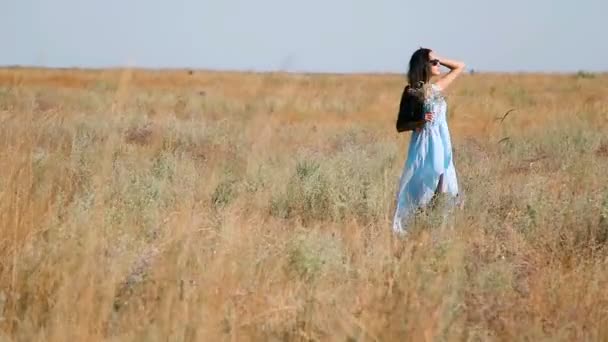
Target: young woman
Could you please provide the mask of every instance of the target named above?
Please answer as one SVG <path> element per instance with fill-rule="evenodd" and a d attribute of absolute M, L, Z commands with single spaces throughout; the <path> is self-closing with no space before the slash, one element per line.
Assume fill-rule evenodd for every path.
<path fill-rule="evenodd" d="M 453 204 L 458 196 L 458 186 L 457 177 L 452 157 L 452 146 L 446 118 L 447 110 L 447 104 L 442 93 L 465 68 L 464 63 L 438 57 L 431 49 L 421 48 L 413 53 L 409 62 L 408 81 L 409 85 L 424 88 L 424 107 L 425 113 L 424 120 L 412 133 L 406 162 L 399 183 L 396 207 L 393 222 L 393 230 L 397 233 L 405 233 L 409 220 L 416 211 L 425 207 L 439 195 L 446 195 Z M 441 76 L 440 66 L 444 66 L 450 69 L 448 73 Z M 440 76 L 435 82 L 430 82 L 433 76 Z"/>

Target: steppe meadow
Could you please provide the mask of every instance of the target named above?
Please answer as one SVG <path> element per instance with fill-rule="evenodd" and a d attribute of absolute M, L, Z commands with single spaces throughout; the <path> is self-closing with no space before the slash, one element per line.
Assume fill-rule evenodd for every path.
<path fill-rule="evenodd" d="M 395 129 L 396 112 L 405 80 L 402 74 L 363 75 L 217 72 L 193 70 L 101 70 L 4 68 L 0 72 L 0 341 L 569 341 L 608 341 L 608 75 L 583 72 L 568 74 L 465 74 L 447 91 L 448 117 L 463 205 L 445 220 L 433 211 L 422 212 L 405 239 L 392 235 L 391 228 L 397 184 L 406 157 L 409 133 L 398 134 Z"/>

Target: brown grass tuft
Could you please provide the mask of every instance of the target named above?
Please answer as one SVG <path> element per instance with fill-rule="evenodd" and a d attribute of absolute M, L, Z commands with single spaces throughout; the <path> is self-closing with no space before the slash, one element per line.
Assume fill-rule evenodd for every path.
<path fill-rule="evenodd" d="M 153 132 L 150 124 L 143 125 L 145 126 L 132 127 L 126 130 L 125 135 L 125 142 L 129 144 L 146 145 L 150 143 L 152 136 Z"/>

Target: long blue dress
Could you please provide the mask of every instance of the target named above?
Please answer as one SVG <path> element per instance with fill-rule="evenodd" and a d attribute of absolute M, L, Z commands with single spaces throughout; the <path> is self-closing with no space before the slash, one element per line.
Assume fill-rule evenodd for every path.
<path fill-rule="evenodd" d="M 427 122 L 420 132 L 412 132 L 407 158 L 400 178 L 396 202 L 396 208 L 393 221 L 393 231 L 397 233 L 405 233 L 410 220 L 417 209 L 425 207 L 433 198 L 436 191 L 448 194 L 449 203 L 455 203 L 458 195 L 458 182 L 452 156 L 452 147 L 447 122 L 447 104 L 438 86 L 432 84 L 430 94 L 425 101 L 425 111 L 434 113 L 434 118 L 432 122 Z M 440 188 L 438 189 L 440 177 L 443 177 Z"/>

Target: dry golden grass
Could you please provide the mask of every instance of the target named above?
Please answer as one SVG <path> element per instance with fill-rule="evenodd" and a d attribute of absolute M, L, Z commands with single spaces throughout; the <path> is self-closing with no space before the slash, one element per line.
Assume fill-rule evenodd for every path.
<path fill-rule="evenodd" d="M 418 221 L 407 240 L 394 239 L 390 230 L 396 185 L 405 158 L 408 134 L 398 135 L 393 125 L 404 78 L 398 75 L 302 75 L 171 71 L 2 69 L 0 81 L 0 341 L 304 341 L 538 340 L 608 340 L 608 137 L 608 75 L 464 75 L 448 93 L 449 118 L 460 184 L 466 196 L 466 205 L 443 226 L 432 212 Z"/>

